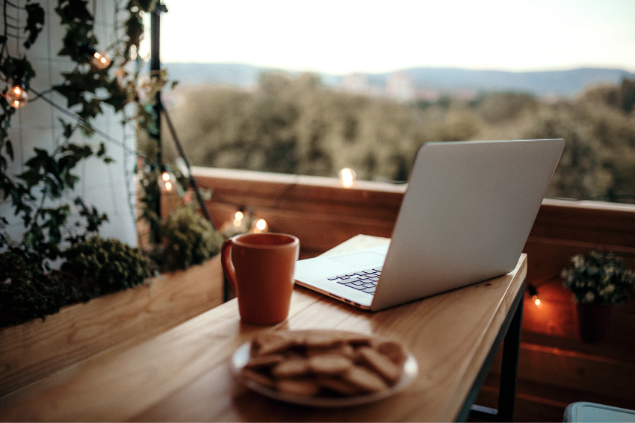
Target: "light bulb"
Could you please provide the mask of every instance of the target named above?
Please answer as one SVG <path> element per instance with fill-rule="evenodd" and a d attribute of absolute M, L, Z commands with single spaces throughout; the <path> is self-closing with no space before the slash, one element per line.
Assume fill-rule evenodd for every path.
<path fill-rule="evenodd" d="M 262 233 L 267 231 L 268 227 L 267 221 L 263 219 L 259 219 L 253 223 L 250 232 L 253 233 Z"/>
<path fill-rule="evenodd" d="M 19 108 L 24 106 L 28 101 L 28 94 L 22 81 L 16 81 L 7 91 L 5 94 L 5 98 L 9 105 L 14 108 Z"/>
<path fill-rule="evenodd" d="M 170 171 L 164 170 L 159 178 L 158 182 L 160 187 L 162 191 L 167 192 L 172 192 L 175 188 L 175 184 L 176 180 L 175 176 Z"/>
<path fill-rule="evenodd" d="M 235 217 L 233 223 L 234 227 L 236 228 L 240 228 L 242 225 L 243 220 L 244 216 L 243 212 L 239 210 L 235 213 Z"/>
<path fill-rule="evenodd" d="M 339 173 L 340 184 L 341 183 L 343 187 L 348 188 L 352 187 L 353 184 L 356 178 L 356 174 L 354 170 L 349 168 L 343 168 Z"/>
<path fill-rule="evenodd" d="M 108 55 L 108 53 L 102 50 L 103 51 L 96 51 L 92 52 L 92 56 L 90 61 L 92 65 L 99 69 L 104 69 L 108 67 L 110 65 L 111 61 Z"/>

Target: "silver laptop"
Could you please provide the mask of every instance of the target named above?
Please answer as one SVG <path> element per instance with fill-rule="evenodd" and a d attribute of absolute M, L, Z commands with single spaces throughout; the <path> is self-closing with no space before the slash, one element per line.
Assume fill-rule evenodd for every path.
<path fill-rule="evenodd" d="M 389 246 L 371 248 L 348 253 L 297 261 L 294 277 L 298 284 L 361 308 L 376 311 L 509 273 L 516 266 L 564 147 L 564 139 L 540 140 L 451 142 L 429 143 L 422 146 L 417 153 L 407 188 Z"/>

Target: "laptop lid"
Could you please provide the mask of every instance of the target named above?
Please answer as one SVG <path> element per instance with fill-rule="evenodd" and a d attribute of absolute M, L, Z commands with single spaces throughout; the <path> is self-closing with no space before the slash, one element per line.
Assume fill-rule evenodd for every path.
<path fill-rule="evenodd" d="M 427 143 L 420 148 L 416 156 L 409 183 L 393 233 L 391 242 L 370 309 L 377 310 L 425 297 L 501 275 L 513 270 L 520 256 L 564 147 L 564 139 L 545 139 L 541 140 L 453 142 Z"/>

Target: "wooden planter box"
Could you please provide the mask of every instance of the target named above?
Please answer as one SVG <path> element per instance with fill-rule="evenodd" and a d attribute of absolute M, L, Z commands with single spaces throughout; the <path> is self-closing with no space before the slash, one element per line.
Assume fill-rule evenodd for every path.
<path fill-rule="evenodd" d="M 54 373 L 68 366 L 113 347 L 132 342 L 136 339 L 159 333 L 222 303 L 223 274 L 219 255 L 202 264 L 194 266 L 186 271 L 169 272 L 153 279 L 149 286 L 140 286 L 94 299 L 86 303 L 79 303 L 62 308 L 59 313 L 47 316 L 45 321 L 38 319 L 16 326 L 0 329 L 0 397 Z"/>

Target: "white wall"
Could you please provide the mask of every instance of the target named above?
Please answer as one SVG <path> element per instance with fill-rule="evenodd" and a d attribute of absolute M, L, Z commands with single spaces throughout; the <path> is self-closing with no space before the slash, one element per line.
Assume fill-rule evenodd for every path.
<path fill-rule="evenodd" d="M 71 204 L 74 197 L 81 196 L 88 206 L 94 206 L 102 213 L 106 213 L 110 219 L 102 227 L 100 234 L 105 237 L 115 237 L 133 246 L 137 245 L 136 227 L 131 209 L 134 205 L 134 191 L 133 172 L 136 159 L 134 152 L 136 144 L 133 126 L 121 127 L 122 114 L 115 114 L 111 106 L 105 104 L 101 107 L 105 113 L 93 122 L 93 126 L 125 145 L 126 149 L 112 143 L 97 134 L 89 138 L 83 137 L 79 131 L 71 137 L 71 141 L 80 144 L 88 143 L 97 148 L 100 142 L 105 142 L 107 154 L 116 161 L 106 166 L 100 159 L 92 158 L 78 165 L 75 172 L 80 178 L 80 184 L 68 196 L 66 202 Z M 51 152 L 64 140 L 61 136 L 62 128 L 58 117 L 69 123 L 73 120 L 40 99 L 33 101 L 34 96 L 31 92 L 29 103 L 17 111 L 11 122 L 10 137 L 14 147 L 15 161 L 9 165 L 9 173 L 19 173 L 25 170 L 23 164 L 32 156 L 34 147 L 42 148 Z M 74 64 L 66 57 L 58 57 L 57 52 L 61 49 L 64 30 L 54 9 L 58 2 L 54 0 L 39 0 L 40 5 L 45 9 L 45 25 L 36 42 L 29 50 L 25 50 L 21 40 L 19 49 L 14 39 L 9 45 L 11 56 L 26 54 L 37 75 L 31 81 L 31 87 L 40 93 L 63 81 L 60 72 L 72 70 Z M 101 48 L 107 46 L 116 40 L 114 19 L 116 0 L 89 1 L 89 8 L 96 16 L 95 32 Z M 9 200 L 3 201 L 0 196 L 0 214 L 10 220 L 8 231 L 14 240 L 20 240 L 23 229 L 21 220 L 15 217 Z M 66 98 L 52 91 L 46 97 L 66 109 Z M 25 22 L 26 14 L 23 10 L 18 14 L 9 7 L 6 15 L 17 16 L 22 26 Z M 27 0 L 11 0 L 23 7 Z"/>

